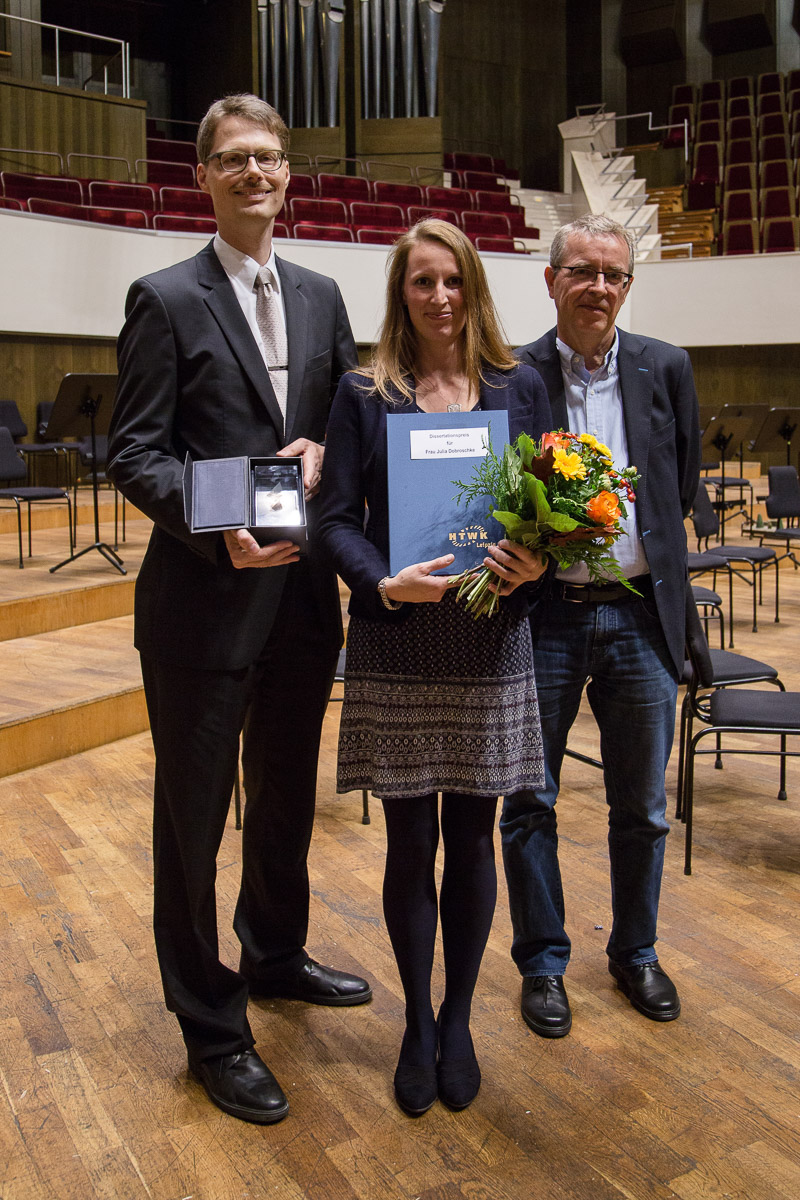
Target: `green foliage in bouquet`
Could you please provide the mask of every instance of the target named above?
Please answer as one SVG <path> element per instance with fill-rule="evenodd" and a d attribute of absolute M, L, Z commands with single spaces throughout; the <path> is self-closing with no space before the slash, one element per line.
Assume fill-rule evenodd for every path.
<path fill-rule="evenodd" d="M 614 469 L 610 450 L 591 434 L 578 435 L 560 430 L 545 434 L 538 443 L 524 433 L 497 458 L 490 446 L 468 482 L 455 481 L 460 504 L 489 494 L 495 500 L 489 512 L 504 528 L 507 539 L 554 558 L 562 569 L 585 562 L 591 579 L 603 583 L 612 576 L 629 587 L 609 549 L 623 533 L 619 518 L 627 516 L 624 500 L 632 501 L 639 474 L 633 466 L 619 472 Z M 482 565 L 465 571 L 454 580 L 459 584 L 458 597 L 475 616 L 493 615 L 500 596 L 491 586 L 499 583 L 498 576 Z"/>

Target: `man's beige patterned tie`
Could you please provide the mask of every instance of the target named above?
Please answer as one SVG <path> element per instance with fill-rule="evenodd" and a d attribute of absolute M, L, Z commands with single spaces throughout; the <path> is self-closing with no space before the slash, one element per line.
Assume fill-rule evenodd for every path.
<path fill-rule="evenodd" d="M 272 274 L 268 267 L 264 266 L 259 270 L 254 285 L 256 292 L 256 319 L 263 343 L 271 382 L 282 414 L 285 421 L 288 385 L 288 345 L 285 327 L 278 309 L 279 301 L 272 284 Z"/>

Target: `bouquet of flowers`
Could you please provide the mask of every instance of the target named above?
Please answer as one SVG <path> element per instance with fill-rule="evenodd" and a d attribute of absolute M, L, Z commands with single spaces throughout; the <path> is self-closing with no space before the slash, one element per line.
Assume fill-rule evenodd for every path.
<path fill-rule="evenodd" d="M 456 482 L 459 503 L 487 494 L 495 500 L 489 512 L 504 528 L 507 539 L 554 558 L 562 569 L 585 562 L 592 580 L 604 583 L 611 576 L 630 587 L 608 548 L 624 533 L 619 518 L 627 516 L 624 499 L 632 502 L 639 476 L 635 466 L 615 471 L 610 450 L 591 434 L 575 434 L 562 430 L 546 433 L 538 443 L 523 433 L 497 457 L 490 447 L 468 483 Z M 498 576 L 483 565 L 466 570 L 453 581 L 459 584 L 458 599 L 465 599 L 467 608 L 475 617 L 494 614 L 500 595 L 490 587 L 499 582 Z"/>

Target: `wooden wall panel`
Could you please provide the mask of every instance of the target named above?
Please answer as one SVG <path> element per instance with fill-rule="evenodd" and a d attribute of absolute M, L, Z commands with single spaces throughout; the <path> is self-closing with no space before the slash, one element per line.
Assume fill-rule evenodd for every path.
<path fill-rule="evenodd" d="M 445 7 L 442 25 L 441 52 L 442 127 L 445 150 L 454 148 L 457 141 L 464 150 L 488 151 L 500 155 L 519 170 L 523 186 L 558 190 L 561 143 L 557 125 L 567 117 L 566 86 L 567 43 L 564 0 L 557 0 L 547 5 L 534 5 L 522 0 L 507 0 L 500 15 L 497 7 L 482 0 L 463 0 Z"/>
<path fill-rule="evenodd" d="M 88 373 L 116 373 L 116 349 L 114 339 L 77 339 L 46 337 L 29 337 L 0 334 L 0 398 L 15 399 L 33 437 L 37 402 L 54 400 L 63 376 L 69 372 Z"/>
<path fill-rule="evenodd" d="M 131 164 L 145 156 L 145 118 L 146 106 L 145 102 L 61 88 L 36 85 L 18 79 L 0 79 L 0 146 L 61 152 L 67 172 L 66 157 L 69 152 L 122 157 Z M 0 170 L 36 170 L 45 173 L 59 173 L 55 160 L 5 154 L 0 156 Z M 72 174 L 101 178 L 126 178 L 128 173 L 117 164 L 105 164 L 101 161 L 87 159 L 73 165 Z"/>

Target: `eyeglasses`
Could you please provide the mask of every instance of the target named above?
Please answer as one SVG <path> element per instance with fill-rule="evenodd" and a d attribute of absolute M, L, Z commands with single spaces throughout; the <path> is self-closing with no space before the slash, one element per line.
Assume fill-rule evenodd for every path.
<path fill-rule="evenodd" d="M 229 173 L 241 172 L 246 167 L 250 159 L 254 159 L 259 169 L 267 173 L 273 173 L 279 170 L 282 165 L 287 159 L 286 152 L 270 149 L 264 149 L 256 152 L 248 153 L 242 150 L 228 150 L 211 154 L 205 161 L 207 163 L 216 157 L 222 170 Z"/>
<path fill-rule="evenodd" d="M 576 266 L 567 266 L 559 264 L 553 268 L 569 271 L 573 281 L 585 285 L 592 285 L 596 283 L 598 276 L 602 275 L 606 285 L 613 288 L 627 287 L 634 275 L 618 270 L 598 271 L 591 267 L 582 265 Z"/>

